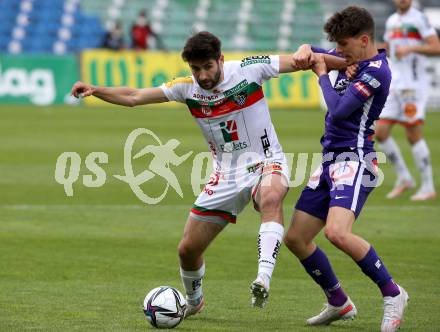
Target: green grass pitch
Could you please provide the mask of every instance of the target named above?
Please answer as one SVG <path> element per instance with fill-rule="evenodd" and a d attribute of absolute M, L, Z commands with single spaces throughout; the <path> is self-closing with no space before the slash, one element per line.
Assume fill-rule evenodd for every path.
<path fill-rule="evenodd" d="M 123 174 L 123 148 L 126 137 L 134 128 L 143 127 L 152 130 L 164 141 L 175 137 L 183 143 L 176 149 L 178 153 L 208 151 L 202 136 L 188 112 L 184 108 L 172 110 L 108 108 L 56 107 L 1 107 L 0 130 L 0 331 L 152 331 L 142 314 L 142 301 L 148 290 L 160 285 L 172 285 L 182 290 L 178 270 L 177 246 L 190 207 L 195 198 L 190 186 L 191 161 L 187 161 L 175 170 L 185 195 L 181 199 L 172 189 L 159 205 L 145 205 L 138 200 L 126 184 L 114 178 L 113 174 Z M 208 250 L 205 257 L 207 270 L 204 286 L 207 304 L 203 313 L 185 321 L 178 327 L 179 331 L 315 331 L 322 329 L 304 327 L 305 319 L 319 312 L 325 300 L 319 288 L 306 274 L 296 259 L 283 247 L 274 273 L 269 303 L 264 310 L 250 308 L 249 284 L 255 278 L 257 263 L 256 237 L 259 226 L 259 215 L 250 206 L 239 216 L 237 225 L 229 225 Z M 384 165 L 385 180 L 382 186 L 374 191 L 353 230 L 373 243 L 395 279 L 407 289 L 411 298 L 402 331 L 440 331 L 440 201 L 410 203 L 408 193 L 393 202 L 383 198 L 394 182 L 390 166 Z M 322 235 L 316 240 L 327 253 L 344 287 L 358 307 L 358 317 L 353 321 L 336 323 L 324 331 L 379 331 L 382 314 L 382 302 L 379 291 L 349 258 L 330 245 Z M 272 118 L 285 152 L 318 152 L 324 113 L 316 110 L 272 110 Z M 64 151 L 77 151 L 82 159 L 80 178 L 73 186 L 74 197 L 66 197 L 62 186 L 54 180 L 56 158 Z M 89 173 L 84 164 L 85 157 L 92 151 L 105 151 L 109 157 L 108 163 L 102 166 L 108 175 L 105 185 L 99 188 L 87 188 L 82 183 L 82 176 Z M 437 190 L 440 188 L 440 113 L 428 113 L 425 132 L 431 151 Z M 287 227 L 293 205 L 303 186 L 290 189 L 284 204 Z M 395 128 L 395 134 L 415 175 L 415 166 L 401 128 Z M 155 179 L 145 187 L 153 193 L 161 191 L 163 183 Z"/>

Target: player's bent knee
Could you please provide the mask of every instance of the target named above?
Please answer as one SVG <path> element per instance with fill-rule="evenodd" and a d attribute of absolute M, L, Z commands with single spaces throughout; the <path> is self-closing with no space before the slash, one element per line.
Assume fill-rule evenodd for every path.
<path fill-rule="evenodd" d="M 307 244 L 305 242 L 301 237 L 293 235 L 294 236 L 290 235 L 289 237 L 288 233 L 284 238 L 284 243 L 289 250 L 293 253 L 295 254 L 299 254 L 305 251 L 306 249 Z"/>
<path fill-rule="evenodd" d="M 326 238 L 333 244 L 337 247 L 340 248 L 344 248 L 346 243 L 346 233 L 334 228 L 326 228 L 324 232 Z"/>
<path fill-rule="evenodd" d="M 190 260 L 198 257 L 200 254 L 197 249 L 186 241 L 184 240 L 183 240 L 179 243 L 178 248 L 178 254 L 181 260 Z"/>
<path fill-rule="evenodd" d="M 265 193 L 261 198 L 259 206 L 261 211 L 275 210 L 280 209 L 282 205 L 282 200 L 283 196 L 279 193 L 275 191 L 272 191 Z"/>

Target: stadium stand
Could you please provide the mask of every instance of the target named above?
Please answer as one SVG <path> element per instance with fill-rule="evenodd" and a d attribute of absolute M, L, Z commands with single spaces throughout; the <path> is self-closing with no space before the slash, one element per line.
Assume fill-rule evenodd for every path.
<path fill-rule="evenodd" d="M 160 34 L 167 49 L 180 50 L 186 38 L 194 32 L 207 29 L 220 36 L 223 41 L 225 50 L 290 50 L 305 42 L 320 44 L 325 42 L 322 27 L 323 21 L 334 11 L 350 4 L 350 0 L 321 1 L 315 0 L 166 0 L 0 0 L 0 52 L 19 53 L 53 53 L 60 54 L 77 52 L 83 49 L 99 47 L 106 30 L 117 21 L 121 21 L 124 31 L 124 39 L 128 41 L 130 28 L 140 10 L 147 10 L 154 31 Z M 392 3 L 376 0 L 361 0 L 356 3 L 371 10 L 378 23 L 378 35 L 382 35 L 385 18 L 392 12 Z M 438 0 L 426 1 L 428 6 Z M 155 46 L 155 40 L 151 39 L 150 45 Z"/>

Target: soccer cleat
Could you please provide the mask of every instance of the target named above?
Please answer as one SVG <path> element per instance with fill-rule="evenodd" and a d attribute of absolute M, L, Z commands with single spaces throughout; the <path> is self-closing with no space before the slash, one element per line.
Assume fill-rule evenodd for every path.
<path fill-rule="evenodd" d="M 200 313 L 204 308 L 205 304 L 204 298 L 205 297 L 201 296 L 198 301 L 198 303 L 197 305 L 193 305 L 188 302 L 188 298 L 187 300 L 187 304 L 185 314 L 185 319 L 189 317 L 190 316 Z"/>
<path fill-rule="evenodd" d="M 348 298 L 344 305 L 338 307 L 330 305 L 331 304 L 326 303 L 321 313 L 307 320 L 307 325 L 317 326 L 320 325 L 328 325 L 337 320 L 343 320 L 354 319 L 357 313 L 357 310 L 353 302 Z"/>
<path fill-rule="evenodd" d="M 264 308 L 268 300 L 269 293 L 269 289 L 268 284 L 264 282 L 264 278 L 262 276 L 258 275 L 256 281 L 255 279 L 252 283 L 250 287 L 251 295 L 251 302 L 252 306 L 257 307 Z"/>
<path fill-rule="evenodd" d="M 436 199 L 437 195 L 435 191 L 430 191 L 420 190 L 409 198 L 412 201 L 421 201 L 432 200 Z"/>
<path fill-rule="evenodd" d="M 399 329 L 402 322 L 403 313 L 409 299 L 407 292 L 401 287 L 399 285 L 400 294 L 394 297 L 384 297 L 384 314 L 381 326 L 381 332 L 393 332 Z"/>
<path fill-rule="evenodd" d="M 406 179 L 406 180 L 397 181 L 394 187 L 391 192 L 390 192 L 385 196 L 389 199 L 393 199 L 396 198 L 400 196 L 407 190 L 415 187 L 415 183 L 414 180 L 410 179 Z"/>

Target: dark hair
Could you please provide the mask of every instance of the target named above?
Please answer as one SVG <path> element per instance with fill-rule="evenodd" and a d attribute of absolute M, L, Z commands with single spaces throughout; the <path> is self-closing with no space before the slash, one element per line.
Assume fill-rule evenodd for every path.
<path fill-rule="evenodd" d="M 374 21 L 370 13 L 364 8 L 354 6 L 350 6 L 336 13 L 329 18 L 324 26 L 324 30 L 328 35 L 328 40 L 334 42 L 343 39 L 357 36 L 363 33 L 367 33 L 374 41 L 374 32 L 375 26 Z"/>
<path fill-rule="evenodd" d="M 212 60 L 210 59 L 219 60 L 221 53 L 221 42 L 218 37 L 207 31 L 203 31 L 194 35 L 187 40 L 181 55 L 184 61 L 187 62 L 197 60 Z"/>

